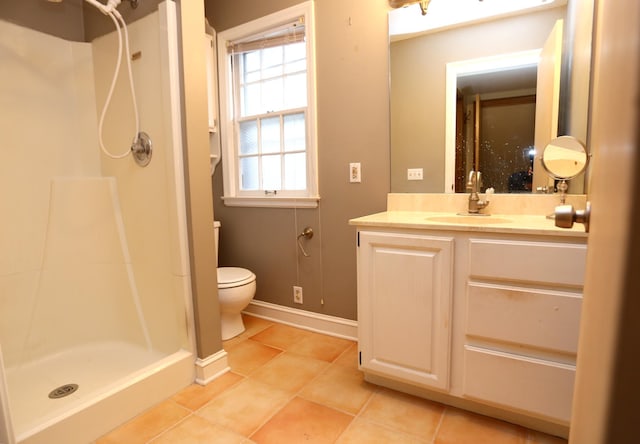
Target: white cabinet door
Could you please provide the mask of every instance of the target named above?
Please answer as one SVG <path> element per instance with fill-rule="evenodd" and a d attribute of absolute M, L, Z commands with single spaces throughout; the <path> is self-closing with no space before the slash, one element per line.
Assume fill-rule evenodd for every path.
<path fill-rule="evenodd" d="M 453 259 L 454 238 L 413 234 L 360 231 L 359 236 L 358 259 L 358 311 L 360 362 L 364 371 L 446 391 L 449 386 L 449 377 Z"/>

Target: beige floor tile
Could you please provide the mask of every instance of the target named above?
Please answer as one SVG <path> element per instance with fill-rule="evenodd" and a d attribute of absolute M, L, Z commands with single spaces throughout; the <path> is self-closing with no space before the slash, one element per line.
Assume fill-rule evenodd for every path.
<path fill-rule="evenodd" d="M 316 359 L 332 362 L 352 345 L 355 343 L 349 340 L 313 333 L 312 335 L 293 345 L 288 350 L 289 352 Z"/>
<path fill-rule="evenodd" d="M 525 430 L 521 427 L 502 421 L 458 409 L 448 407 L 445 412 L 442 422 L 435 440 L 433 444 L 457 444 L 462 443 L 485 444 L 525 444 L 526 440 L 525 435 Z"/>
<path fill-rule="evenodd" d="M 526 444 L 566 444 L 567 440 L 563 438 L 552 436 L 544 433 L 531 430 L 527 430 L 527 439 Z"/>
<path fill-rule="evenodd" d="M 221 444 L 244 444 L 249 442 L 246 438 L 227 429 L 219 425 L 213 424 L 198 416 L 193 415 L 180 423 L 175 427 L 167 431 L 151 442 L 151 444 L 208 444 L 212 443 Z"/>
<path fill-rule="evenodd" d="M 359 353 L 358 344 L 354 342 L 333 362 L 339 365 L 351 367 L 357 369 L 358 367 L 358 351 Z"/>
<path fill-rule="evenodd" d="M 211 422 L 225 427 L 241 435 L 247 437 L 252 433 L 291 399 L 291 394 L 255 380 L 247 379 L 222 394 L 200 409 L 195 414 Z"/>
<path fill-rule="evenodd" d="M 360 415 L 362 419 L 378 423 L 387 427 L 417 436 L 423 439 L 430 439 L 435 436 L 436 431 L 444 410 L 443 406 L 433 402 L 390 390 L 382 390 L 375 393 Z"/>
<path fill-rule="evenodd" d="M 214 397 L 221 393 L 228 388 L 245 378 L 232 372 L 227 372 L 205 386 L 200 385 L 195 383 L 187 387 L 172 397 L 175 402 L 193 411 L 198 409 L 208 402 Z"/>
<path fill-rule="evenodd" d="M 361 444 L 365 443 L 370 444 L 431 444 L 431 439 L 423 440 L 416 436 L 410 435 L 396 430 L 392 430 L 376 424 L 359 419 L 355 419 L 349 427 L 340 437 L 335 444 Z"/>
<path fill-rule="evenodd" d="M 242 336 L 248 338 L 269 327 L 274 325 L 274 322 L 254 316 L 242 314 L 243 321 L 246 329 L 241 335 Z"/>
<path fill-rule="evenodd" d="M 251 374 L 250 378 L 257 380 L 286 391 L 292 394 L 297 392 L 306 384 L 318 375 L 330 365 L 327 362 L 305 357 L 294 355 L 288 352 L 284 352 Z"/>
<path fill-rule="evenodd" d="M 355 342 L 323 335 L 245 315 L 246 332 L 224 344 L 232 370 L 204 387 L 194 384 L 148 411 L 99 439 L 95 444 L 167 443 L 223 443 L 253 444 L 252 435 L 258 443 L 334 442 L 337 437 L 339 444 L 363 443 L 496 444 L 567 444 L 566 440 L 431 402 L 366 383 L 357 367 L 358 347 Z"/>
<path fill-rule="evenodd" d="M 300 398 L 295 398 L 283 408 L 250 438 L 258 444 L 310 443 L 325 444 L 334 443 L 353 419 L 352 416 Z"/>
<path fill-rule="evenodd" d="M 376 389 L 375 386 L 364 381 L 363 373 L 354 368 L 333 364 L 324 372 L 304 387 L 299 394 L 303 398 L 347 412 L 355 415 L 359 412 Z"/>
<path fill-rule="evenodd" d="M 284 350 L 288 350 L 292 346 L 309 336 L 313 334 L 313 333 L 300 329 L 282 324 L 275 324 L 250 337 L 253 340 L 277 348 Z"/>
<path fill-rule="evenodd" d="M 239 335 L 223 342 L 223 348 L 226 350 L 258 333 L 274 324 L 273 322 L 250 315 L 242 314 L 242 319 L 246 330 Z"/>
<path fill-rule="evenodd" d="M 97 440 L 95 444 L 130 444 L 145 443 L 173 426 L 192 413 L 189 410 L 169 400 L 163 402 L 146 412 L 138 416 L 117 429 Z"/>
<path fill-rule="evenodd" d="M 229 364 L 233 372 L 243 375 L 248 375 L 278 355 L 282 353 L 281 350 L 268 346 L 252 340 L 245 340 L 235 345 L 227 351 Z"/>

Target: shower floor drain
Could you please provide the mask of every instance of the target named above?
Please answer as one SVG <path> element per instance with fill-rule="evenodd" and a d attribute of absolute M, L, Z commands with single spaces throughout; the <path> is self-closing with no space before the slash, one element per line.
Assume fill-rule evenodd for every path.
<path fill-rule="evenodd" d="M 66 384 L 53 390 L 49 393 L 48 397 L 52 399 L 56 399 L 65 397 L 75 392 L 78 388 L 78 384 Z"/>

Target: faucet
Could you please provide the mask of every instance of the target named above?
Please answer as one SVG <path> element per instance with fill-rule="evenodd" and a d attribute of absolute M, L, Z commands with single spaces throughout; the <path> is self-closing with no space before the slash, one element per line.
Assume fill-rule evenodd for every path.
<path fill-rule="evenodd" d="M 471 170 L 469 176 L 466 188 L 470 193 L 468 204 L 468 213 L 473 214 L 477 214 L 483 209 L 489 205 L 489 200 L 482 201 L 478 195 L 478 191 L 480 187 L 481 179 L 481 172 L 477 171 Z"/>

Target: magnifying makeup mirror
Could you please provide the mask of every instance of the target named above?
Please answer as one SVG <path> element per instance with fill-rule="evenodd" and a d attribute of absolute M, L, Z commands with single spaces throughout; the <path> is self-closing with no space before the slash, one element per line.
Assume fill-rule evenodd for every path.
<path fill-rule="evenodd" d="M 571 136 L 561 136 L 552 140 L 544 149 L 541 158 L 541 163 L 546 172 L 555 180 L 560 180 L 557 188 L 561 195 L 561 205 L 565 205 L 566 194 L 568 187 L 567 181 L 581 174 L 587 168 L 589 157 L 583 144 L 578 140 Z"/>

